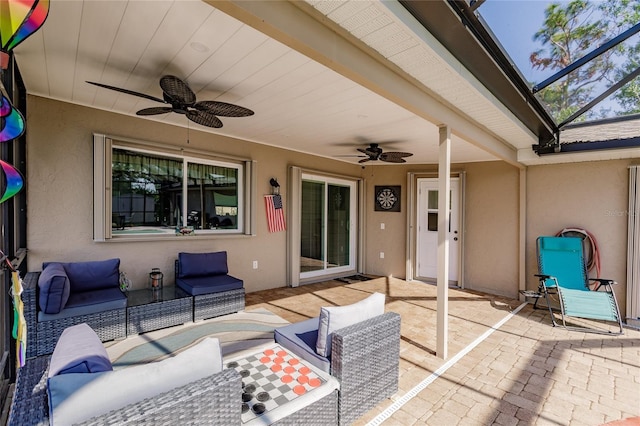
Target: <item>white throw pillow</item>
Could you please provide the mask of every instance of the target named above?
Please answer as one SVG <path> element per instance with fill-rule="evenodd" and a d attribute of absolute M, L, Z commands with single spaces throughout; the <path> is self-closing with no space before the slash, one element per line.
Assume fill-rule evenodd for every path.
<path fill-rule="evenodd" d="M 209 337 L 192 347 L 172 357 L 160 361 L 107 372 L 91 373 L 74 373 L 54 376 L 48 380 L 49 408 L 50 424 L 58 426 L 78 423 L 154 396 L 222 371 L 222 357 L 218 339 Z"/>
<path fill-rule="evenodd" d="M 335 331 L 374 317 L 384 313 L 385 299 L 385 295 L 381 293 L 373 293 L 372 295 L 361 301 L 350 305 L 333 307 L 322 307 L 320 313 L 319 320 L 318 337 L 316 347 L 316 351 L 320 356 L 328 357 L 331 353 L 331 335 Z"/>

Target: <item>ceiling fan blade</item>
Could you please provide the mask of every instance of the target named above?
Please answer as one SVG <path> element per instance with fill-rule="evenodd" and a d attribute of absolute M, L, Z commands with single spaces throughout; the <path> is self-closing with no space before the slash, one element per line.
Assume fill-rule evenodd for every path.
<path fill-rule="evenodd" d="M 136 115 L 143 116 L 155 115 L 168 113 L 173 111 L 171 107 L 149 107 L 151 108 L 146 108 L 138 111 L 137 110 Z"/>
<path fill-rule="evenodd" d="M 160 85 L 168 101 L 176 101 L 187 106 L 193 105 L 196 101 L 196 96 L 195 94 L 184 81 L 175 76 L 167 75 L 160 78 Z"/>
<path fill-rule="evenodd" d="M 363 163 L 367 162 L 371 160 L 370 158 L 365 158 L 363 159 L 358 161 L 358 163 Z"/>
<path fill-rule="evenodd" d="M 165 100 L 149 95 L 129 90 L 121 88 L 100 83 L 95 82 L 87 81 L 87 83 L 100 87 L 112 90 L 131 95 L 136 96 L 150 100 L 162 103 L 167 103 Z"/>
<path fill-rule="evenodd" d="M 407 162 L 402 158 L 404 157 L 408 157 L 413 155 L 412 153 L 400 152 L 385 152 L 380 155 L 380 160 L 382 161 L 394 163 L 402 163 Z"/>
<path fill-rule="evenodd" d="M 391 163 L 407 163 L 405 162 L 407 161 L 402 158 L 380 158 L 381 161 Z"/>
<path fill-rule="evenodd" d="M 253 110 L 236 105 L 223 102 L 213 101 L 202 101 L 196 103 L 194 106 L 197 110 L 224 117 L 246 117 L 254 114 Z"/>
<path fill-rule="evenodd" d="M 194 122 L 208 127 L 217 128 L 221 128 L 223 125 L 221 121 L 214 115 L 203 111 L 193 110 L 189 110 L 186 115 L 188 119 Z"/>

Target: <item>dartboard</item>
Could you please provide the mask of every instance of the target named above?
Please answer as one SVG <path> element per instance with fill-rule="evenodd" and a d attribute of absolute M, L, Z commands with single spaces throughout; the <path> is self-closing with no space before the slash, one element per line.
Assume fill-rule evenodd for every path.
<path fill-rule="evenodd" d="M 394 192 L 394 191 L 389 188 L 386 188 L 379 192 L 377 199 L 379 206 L 386 210 L 392 209 L 397 202 L 398 202 L 398 198 Z"/>

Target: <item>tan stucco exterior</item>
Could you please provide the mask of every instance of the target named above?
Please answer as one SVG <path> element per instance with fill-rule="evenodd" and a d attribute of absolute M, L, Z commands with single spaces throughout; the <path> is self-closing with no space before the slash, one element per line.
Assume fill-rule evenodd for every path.
<path fill-rule="evenodd" d="M 618 285 L 614 287 L 620 309 L 624 313 L 626 302 L 626 285 L 628 186 L 629 175 L 628 166 L 632 163 L 631 159 L 610 161 L 574 163 L 528 167 L 527 208 L 527 269 L 531 275 L 536 268 L 535 249 L 535 238 L 541 235 L 552 235 L 568 227 L 575 227 L 587 230 L 594 235 L 599 248 L 602 278 L 609 278 L 617 281 Z M 532 278 L 528 284 L 529 288 L 535 288 L 536 284 Z M 596 276 L 593 270 L 591 276 Z"/>
<path fill-rule="evenodd" d="M 178 237 L 174 240 L 126 242 L 93 242 L 93 156 L 92 133 L 99 133 L 163 144 L 187 146 L 187 129 L 38 97 L 30 96 L 28 100 L 27 183 L 29 271 L 39 271 L 43 261 L 93 260 L 120 257 L 122 269 L 137 287 L 143 287 L 151 267 L 160 267 L 169 281 L 173 279 L 173 263 L 179 251 L 199 252 L 225 250 L 229 252 L 229 267 L 232 274 L 244 280 L 248 292 L 280 287 L 287 285 L 287 236 L 285 232 L 269 234 L 261 195 L 270 193 L 269 178 L 278 178 L 287 208 L 287 178 L 289 166 L 360 178 L 364 180 L 363 273 L 404 278 L 407 269 L 408 173 L 437 173 L 437 165 L 357 165 L 202 132 L 190 129 L 188 148 L 257 161 L 256 236 L 220 236 L 209 238 Z M 520 193 L 520 169 L 501 161 L 452 165 L 452 173 L 465 172 L 464 288 L 514 297 L 518 295 L 520 267 L 525 267 L 526 288 L 536 289 L 535 240 L 537 236 L 552 234 L 568 226 L 584 228 L 594 234 L 599 244 L 603 276 L 615 279 L 620 283 L 616 291 L 621 309 L 625 307 L 626 244 L 629 160 L 530 166 L 526 172 L 526 254 L 526 266 L 519 265 Z M 401 212 L 374 212 L 374 189 L 376 185 L 402 185 Z M 253 260 L 258 260 L 259 269 L 252 269 Z"/>

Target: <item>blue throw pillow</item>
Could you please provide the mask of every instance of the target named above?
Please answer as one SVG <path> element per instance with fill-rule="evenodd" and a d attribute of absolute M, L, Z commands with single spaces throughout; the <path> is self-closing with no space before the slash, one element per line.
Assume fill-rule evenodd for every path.
<path fill-rule="evenodd" d="M 119 288 L 119 271 L 120 259 L 117 258 L 99 261 L 71 262 L 62 264 L 68 276 L 72 293 L 111 288 Z"/>
<path fill-rule="evenodd" d="M 51 263 L 43 270 L 38 279 L 39 293 L 39 305 L 42 312 L 49 314 L 57 314 L 64 308 L 69 298 L 70 292 L 70 282 L 63 266 L 59 263 Z"/>
<path fill-rule="evenodd" d="M 92 328 L 84 322 L 77 325 L 66 328 L 61 335 L 56 345 L 50 360 L 50 364 L 48 376 L 49 378 L 59 374 L 80 373 L 93 373 L 113 370 L 112 366 L 105 348 L 100 339 Z"/>
<path fill-rule="evenodd" d="M 183 278 L 198 277 L 216 275 L 223 275 L 228 274 L 227 257 L 227 251 L 220 251 L 222 252 L 202 253 L 179 253 L 179 274 L 178 278 Z"/>

